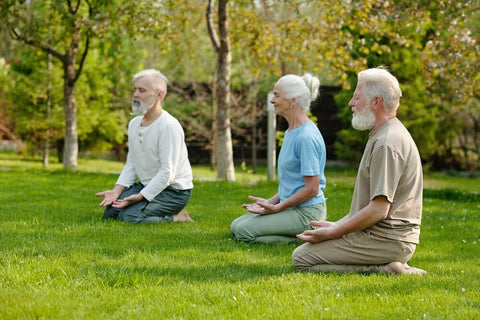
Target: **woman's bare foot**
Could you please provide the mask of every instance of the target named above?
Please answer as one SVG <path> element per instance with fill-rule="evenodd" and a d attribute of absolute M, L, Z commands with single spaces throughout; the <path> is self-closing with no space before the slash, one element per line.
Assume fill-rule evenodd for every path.
<path fill-rule="evenodd" d="M 427 272 L 422 269 L 411 267 L 407 265 L 409 264 L 403 264 L 399 262 L 391 262 L 385 266 L 385 272 L 389 273 L 404 274 L 415 274 L 420 275 L 427 274 L 425 273 Z"/>
<path fill-rule="evenodd" d="M 193 218 L 192 220 L 188 213 L 185 209 L 182 209 L 179 213 L 173 216 L 173 222 L 194 222 Z"/>

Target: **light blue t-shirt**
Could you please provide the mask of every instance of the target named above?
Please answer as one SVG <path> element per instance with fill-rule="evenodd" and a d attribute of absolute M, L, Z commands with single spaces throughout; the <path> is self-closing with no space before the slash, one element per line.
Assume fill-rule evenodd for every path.
<path fill-rule="evenodd" d="M 309 200 L 299 205 L 300 207 L 313 205 L 325 202 L 323 191 L 326 185 L 326 179 L 324 173 L 326 158 L 326 150 L 323 138 L 317 126 L 311 121 L 310 121 L 293 130 L 289 130 L 285 131 L 283 143 L 279 154 L 278 163 L 278 167 L 279 187 L 278 191 L 281 202 L 285 200 L 300 190 L 305 184 L 304 176 L 314 176 L 318 175 L 320 179 L 318 194 Z"/>

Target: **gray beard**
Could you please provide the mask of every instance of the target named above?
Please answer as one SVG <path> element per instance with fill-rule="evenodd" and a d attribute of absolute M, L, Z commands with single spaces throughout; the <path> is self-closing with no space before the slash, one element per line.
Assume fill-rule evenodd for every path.
<path fill-rule="evenodd" d="M 155 99 L 150 105 L 138 99 L 135 99 L 135 97 L 132 101 L 132 115 L 145 115 L 153 106 L 155 102 Z"/>
<path fill-rule="evenodd" d="M 363 131 L 371 129 L 375 124 L 375 115 L 371 112 L 370 108 L 368 108 L 359 113 L 355 113 L 353 117 L 351 122 L 354 129 L 361 131 Z"/>

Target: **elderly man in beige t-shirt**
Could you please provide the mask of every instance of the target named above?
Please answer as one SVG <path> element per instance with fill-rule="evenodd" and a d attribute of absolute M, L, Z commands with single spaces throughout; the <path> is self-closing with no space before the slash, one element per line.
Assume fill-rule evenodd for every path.
<path fill-rule="evenodd" d="M 424 274 L 424 270 L 408 266 L 407 262 L 412 256 L 419 241 L 420 228 L 422 213 L 422 193 L 423 183 L 421 162 L 418 150 L 410 134 L 400 121 L 395 117 L 402 93 L 396 78 L 384 69 L 374 68 L 359 72 L 357 86 L 349 105 L 353 111 L 352 126 L 359 130 L 370 130 L 370 135 L 361 160 L 349 214 L 336 222 L 311 221 L 316 230 L 307 230 L 296 236 L 300 239 L 307 242 L 296 249 L 291 257 L 296 271 L 308 271 L 317 272 L 334 270 L 343 272 L 366 271 Z"/>

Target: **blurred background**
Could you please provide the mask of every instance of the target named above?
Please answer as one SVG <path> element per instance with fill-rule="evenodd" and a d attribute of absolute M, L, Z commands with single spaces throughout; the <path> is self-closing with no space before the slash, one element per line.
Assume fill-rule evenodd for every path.
<path fill-rule="evenodd" d="M 244 166 L 254 171 L 267 163 L 267 96 L 278 77 L 290 73 L 300 75 L 308 71 L 321 79 L 320 97 L 313 103 L 310 118 L 316 122 L 325 139 L 329 164 L 355 165 L 359 160 L 369 133 L 355 131 L 350 127 L 351 112 L 347 105 L 355 87 L 357 72 L 369 67 L 385 66 L 399 79 L 403 93 L 398 116 L 410 131 L 418 146 L 426 170 L 478 171 L 480 166 L 480 44 L 480 1 L 394 1 L 374 0 L 345 1 L 329 0 L 280 1 L 268 0 L 208 1 L 129 0 L 1 1 L 0 9 L 0 149 L 31 157 L 41 157 L 45 166 L 58 161 L 66 168 L 76 169 L 78 156 L 124 161 L 128 150 L 126 134 L 130 113 L 133 74 L 145 68 L 159 68 L 170 80 L 164 108 L 177 117 L 184 128 L 191 164 L 208 164 L 214 170 L 224 160 L 232 166 Z M 278 135 L 275 149 L 280 148 L 282 132 L 287 124 L 277 116 L 276 128 Z M 221 156 L 231 148 L 231 157 Z M 232 179 L 221 172 L 219 178 Z"/>

